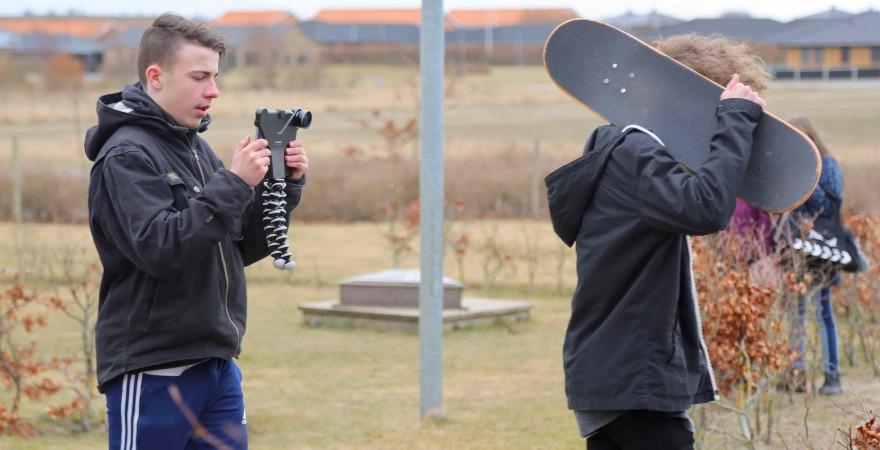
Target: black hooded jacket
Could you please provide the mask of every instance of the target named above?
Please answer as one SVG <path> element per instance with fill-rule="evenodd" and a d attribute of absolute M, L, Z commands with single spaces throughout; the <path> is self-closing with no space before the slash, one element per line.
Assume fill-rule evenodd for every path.
<path fill-rule="evenodd" d="M 617 126 L 602 126 L 593 133 L 582 157 L 554 171 L 546 179 L 551 218 L 556 232 L 568 246 L 576 244 L 578 283 L 572 299 L 572 313 L 565 338 L 563 351 L 566 393 L 571 410 L 626 410 L 685 411 L 693 404 L 712 401 L 717 391 L 702 335 L 692 272 L 688 235 L 704 235 L 724 229 L 731 217 L 750 156 L 753 134 L 762 109 L 746 99 L 722 100 L 717 109 L 717 129 L 710 144 L 709 155 L 701 167 L 688 169 L 677 162 L 657 139 L 645 132 Z"/>
<path fill-rule="evenodd" d="M 125 86 L 124 91 L 100 97 L 97 104 L 98 124 L 87 131 L 84 152 L 93 162 L 89 190 L 89 224 L 104 270 L 99 293 L 99 310 L 96 328 L 97 363 L 99 390 L 111 379 L 128 372 L 214 357 L 228 359 L 238 356 L 246 320 L 246 290 L 243 267 L 270 255 L 263 228 L 262 211 L 256 201 L 264 188 L 260 185 L 255 189 L 224 167 L 207 143 L 197 135 L 211 123 L 208 115 L 196 130 L 180 126 L 137 85 Z M 288 221 L 291 210 L 299 203 L 302 183 L 288 181 L 287 196 Z"/>

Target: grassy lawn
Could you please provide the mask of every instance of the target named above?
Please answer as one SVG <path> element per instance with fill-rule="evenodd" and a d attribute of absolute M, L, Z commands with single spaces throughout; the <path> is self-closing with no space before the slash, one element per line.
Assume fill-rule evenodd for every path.
<path fill-rule="evenodd" d="M 465 295 L 527 299 L 535 303 L 530 322 L 450 332 L 444 338 L 444 418 L 425 421 L 419 420 L 418 339 L 416 335 L 348 329 L 314 329 L 303 326 L 298 303 L 337 297 L 339 278 L 390 268 L 392 259 L 382 223 L 294 223 L 290 237 L 299 266 L 293 275 L 276 272 L 266 260 L 248 269 L 249 317 L 241 360 L 251 445 L 255 449 L 323 448 L 366 448 L 375 449 L 462 448 L 583 449 L 564 397 L 561 349 L 574 282 L 573 252 L 557 242 L 547 221 L 482 220 L 453 223 L 453 233 L 467 232 L 472 243 L 464 261 Z M 558 91 L 540 67 L 504 67 L 449 80 L 446 114 L 446 157 L 477 154 L 519 159 L 529 165 L 533 143 L 539 141 L 544 155 L 577 157 L 590 130 L 603 121 Z M 351 146 L 382 150 L 381 123 L 370 122 L 374 110 L 400 124 L 417 113 L 417 69 L 361 66 L 327 68 L 328 82 L 313 90 L 248 90 L 235 87 L 234 78 L 213 107 L 214 124 L 205 137 L 226 161 L 235 143 L 252 130 L 253 112 L 257 106 L 310 108 L 316 113 L 312 128 L 302 133 L 313 159 L 312 177 L 333 170 L 320 164 Z M 864 210 L 880 211 L 877 146 L 880 141 L 880 91 L 876 83 L 773 83 L 768 93 L 768 110 L 783 118 L 808 115 L 844 166 L 847 202 Z M 13 135 L 17 136 L 24 166 L 56 171 L 84 181 L 90 165 L 82 153 L 82 134 L 94 121 L 95 90 L 62 94 L 3 92 L 0 99 L 7 107 L 0 114 L 0 176 L 9 165 Z M 860 424 L 856 412 L 880 406 L 880 381 L 863 365 L 843 368 L 844 396 L 833 398 L 780 395 L 778 434 L 766 448 L 833 448 L 838 429 Z M 81 263 L 96 261 L 87 227 L 79 225 L 0 224 L 0 276 L 17 270 L 39 275 L 49 254 L 76 251 Z M 107 445 L 103 429 L 87 434 L 50 433 L 27 439 L 0 437 L 0 449 L 93 449 Z M 712 405 L 702 411 L 703 448 L 740 448 L 730 434 L 739 434 L 736 416 Z M 74 322 L 54 313 L 36 340 L 48 357 L 74 351 L 79 338 Z M 503 264 L 494 283 L 484 272 L 490 262 L 479 246 L 495 236 L 500 250 L 511 259 Z M 44 421 L 44 404 L 27 404 L 22 414 Z M 446 276 L 462 278 L 452 252 L 446 252 Z M 404 254 L 402 267 L 417 267 L 418 255 Z M 52 293 L 52 285 L 40 278 L 40 289 Z M 529 262 L 529 248 L 536 248 L 537 264 Z"/>
<path fill-rule="evenodd" d="M 523 263 L 500 276 L 498 289 L 481 291 L 479 254 L 470 255 L 465 267 L 473 275 L 465 294 L 527 298 L 536 303 L 530 322 L 450 332 L 444 338 L 444 419 L 421 422 L 418 416 L 418 339 L 417 335 L 349 329 L 314 329 L 303 326 L 297 304 L 337 296 L 336 280 L 341 277 L 386 268 L 391 260 L 376 224 L 307 224 L 294 227 L 293 241 L 303 270 L 287 278 L 264 262 L 250 268 L 248 329 L 241 358 L 251 446 L 258 449 L 341 448 L 409 449 L 416 448 L 584 448 L 564 398 L 561 347 L 568 316 L 568 298 L 553 293 L 555 276 L 549 268 L 556 243 L 550 238 L 540 241 L 542 264 L 536 296 L 526 294 Z M 804 448 L 806 406 L 810 442 L 817 448 L 831 448 L 838 429 L 859 423 L 856 417 L 843 412 L 880 404 L 880 385 L 864 366 L 844 369 L 845 396 L 830 399 L 781 396 L 778 430 L 790 448 Z M 15 251 L 26 262 L 32 252 L 50 252 L 66 243 L 91 245 L 86 226 L 32 225 L 16 232 L 10 224 L 0 224 L 0 267 L 11 268 L 15 266 L 13 235 L 27 243 Z M 0 447 L 14 449 L 85 449 L 106 446 L 104 431 L 87 434 L 51 435 L 25 439 L 0 438 Z M 738 448 L 724 433 L 738 433 L 736 417 L 714 406 L 706 409 L 704 448 Z M 52 353 L 73 350 L 77 328 L 64 318 L 53 316 L 47 329 L 37 337 L 40 347 Z M 526 224 L 516 221 L 463 224 L 469 227 L 491 227 L 509 247 L 516 247 L 524 226 L 548 227 L 541 232 L 549 235 L 549 224 Z M 42 410 L 38 404 L 27 411 L 36 418 Z M 778 436 L 768 448 L 784 448 Z M 405 266 L 413 267 L 417 259 L 409 254 Z M 571 290 L 573 278 L 565 277 L 566 290 Z M 573 271 L 569 259 L 566 272 Z"/>

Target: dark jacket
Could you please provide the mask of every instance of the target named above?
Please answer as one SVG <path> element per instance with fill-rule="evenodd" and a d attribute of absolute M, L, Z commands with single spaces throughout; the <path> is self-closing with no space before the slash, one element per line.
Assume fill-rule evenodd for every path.
<path fill-rule="evenodd" d="M 93 162 L 89 191 L 89 224 L 104 270 L 99 293 L 99 308 L 96 330 L 97 367 L 99 388 L 117 376 L 132 371 L 213 357 L 227 359 L 238 356 L 246 322 L 246 289 L 243 267 L 269 255 L 259 206 L 254 201 L 264 188 L 253 189 L 226 168 L 198 133 L 205 130 L 211 121 L 207 116 L 197 130 L 181 127 L 136 85 L 132 85 L 118 93 L 102 96 L 97 103 L 98 124 L 86 132 L 85 153 Z M 302 184 L 288 183 L 288 214 L 299 202 Z"/>
<path fill-rule="evenodd" d="M 800 219 L 806 218 L 817 222 L 822 221 L 826 224 L 832 221 L 835 230 L 849 232 L 842 223 L 841 214 L 843 199 L 844 179 L 837 160 L 831 156 L 821 157 L 822 168 L 819 181 L 815 189 L 804 203 L 794 211 L 790 217 L 789 226 L 789 233 L 793 236 L 800 236 L 799 223 Z M 825 288 L 840 284 L 841 280 L 838 270 L 831 264 L 819 263 L 819 267 L 812 268 L 813 278 L 811 285 Z M 839 239 L 843 236 L 833 236 Z"/>
<path fill-rule="evenodd" d="M 809 197 L 800 207 L 795 210 L 795 214 L 804 216 L 812 219 L 820 216 L 839 221 L 840 212 L 843 200 L 843 192 L 844 182 L 841 170 L 838 163 L 834 157 L 830 156 L 826 156 L 821 159 L 822 167 L 820 178 L 816 187 Z"/>
<path fill-rule="evenodd" d="M 623 132 L 621 126 L 601 126 L 591 136 L 582 157 L 551 173 L 546 180 L 551 218 L 556 231 L 567 245 L 576 244 L 578 283 L 572 299 L 572 313 L 564 341 L 563 356 L 569 408 L 577 410 L 629 410 L 684 411 L 693 404 L 713 401 L 717 390 L 703 339 L 692 273 L 688 235 L 704 235 L 722 230 L 730 219 L 750 155 L 753 132 L 762 110 L 754 103 L 740 99 L 723 100 L 717 109 L 718 128 L 711 142 L 707 159 L 701 167 L 689 169 L 679 164 L 653 136 L 640 131 Z"/>

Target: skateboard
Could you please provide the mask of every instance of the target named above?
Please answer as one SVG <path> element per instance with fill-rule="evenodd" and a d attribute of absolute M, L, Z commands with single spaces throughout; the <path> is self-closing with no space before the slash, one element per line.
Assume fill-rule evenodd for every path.
<path fill-rule="evenodd" d="M 690 168 L 699 167 L 708 156 L 710 141 L 716 130 L 715 112 L 723 87 L 623 31 L 602 22 L 585 19 L 573 19 L 559 25 L 549 36 L 544 49 L 545 66 L 552 80 L 560 89 L 610 122 L 619 125 L 638 125 L 654 132 L 678 161 Z M 765 110 L 756 128 L 751 156 L 739 197 L 760 208 L 776 213 L 792 210 L 805 201 L 816 187 L 821 171 L 821 159 L 815 146 L 804 134 Z"/>

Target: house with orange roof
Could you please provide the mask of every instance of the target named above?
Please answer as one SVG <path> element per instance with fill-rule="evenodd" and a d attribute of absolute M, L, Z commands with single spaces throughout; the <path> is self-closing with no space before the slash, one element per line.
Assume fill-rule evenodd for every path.
<path fill-rule="evenodd" d="M 0 17 L 0 31 L 13 34 L 17 43 L 8 60 L 8 64 L 13 65 L 20 71 L 28 74 L 29 79 L 36 80 L 61 66 L 67 66 L 67 70 L 81 70 L 90 77 L 97 76 L 104 63 L 104 55 L 106 48 L 103 42 L 107 37 L 117 34 L 123 29 L 133 26 L 145 26 L 151 22 L 153 18 L 145 17 L 66 16 L 51 16 Z"/>
<path fill-rule="evenodd" d="M 263 10 L 261 11 L 230 11 L 215 19 L 208 22 L 208 25 L 212 27 L 221 26 L 243 26 L 266 27 L 279 27 L 296 25 L 299 21 L 296 16 L 287 11 L 277 10 Z"/>
<path fill-rule="evenodd" d="M 253 67 L 267 72 L 281 68 L 316 66 L 320 63 L 319 46 L 297 25 L 281 25 L 279 26 L 213 26 L 212 29 L 223 36 L 227 47 L 227 53 L 224 59 L 223 68 L 229 70 L 239 67 Z"/>
<path fill-rule="evenodd" d="M 0 17 L 0 29 L 19 34 L 32 34 L 63 35 L 86 39 L 101 39 L 106 33 L 136 25 L 147 25 L 152 19 L 141 17 L 123 18 L 95 16 L 23 16 L 21 17 Z"/>
<path fill-rule="evenodd" d="M 301 72 L 304 68 L 308 74 L 320 63 L 319 47 L 296 25 L 287 25 L 264 26 L 254 25 L 210 25 L 211 29 L 223 36 L 226 47 L 226 54 L 222 62 L 221 70 L 228 71 L 246 67 L 254 68 L 262 79 L 254 81 L 266 85 L 266 80 L 270 78 L 273 84 L 276 78 L 282 78 L 278 74 L 296 71 Z M 133 80 L 136 76 L 136 61 L 140 40 L 146 27 L 133 27 L 117 33 L 104 41 L 105 46 L 103 72 L 109 78 L 121 80 Z"/>
<path fill-rule="evenodd" d="M 305 67 L 315 66 L 320 62 L 318 45 L 300 28 L 300 20 L 288 11 L 280 10 L 263 10 L 259 11 L 230 11 L 207 23 L 211 28 L 225 37 L 227 53 L 223 63 L 225 71 L 240 67 L 255 67 L 260 69 L 262 74 L 269 76 L 280 68 Z"/>
<path fill-rule="evenodd" d="M 103 46 L 95 40 L 66 35 L 35 32 L 31 33 L 14 33 L 0 30 L 0 82 L 15 84 L 25 82 L 39 88 L 49 87 L 53 88 L 72 87 L 87 79 L 97 78 L 102 58 Z"/>
<path fill-rule="evenodd" d="M 106 78 L 124 82 L 131 82 L 137 78 L 137 57 L 140 41 L 146 26 L 134 26 L 124 29 L 115 31 L 104 36 L 101 41 L 105 48 L 101 70 Z"/>
<path fill-rule="evenodd" d="M 577 17 L 576 13 L 571 9 L 567 8 L 524 8 L 520 9 L 458 9 L 450 11 L 448 15 L 448 21 L 456 28 L 494 28 L 527 24 L 539 24 L 554 23 L 558 24 L 566 20 Z"/>
<path fill-rule="evenodd" d="M 384 8 L 370 8 L 366 9 L 327 9 L 319 11 L 312 19 L 314 21 L 335 24 L 363 24 L 386 25 L 392 24 L 397 25 L 410 25 L 419 26 L 421 23 L 421 10 L 417 8 L 400 8 L 396 9 Z"/>
<path fill-rule="evenodd" d="M 544 43 L 554 28 L 564 21 L 578 17 L 574 10 L 567 8 L 513 8 L 509 9 L 456 9 L 449 12 L 447 19 L 453 28 L 447 32 L 447 48 L 457 62 L 479 60 L 493 63 L 512 64 L 541 63 Z"/>
<path fill-rule="evenodd" d="M 402 9 L 327 9 L 319 11 L 312 19 L 301 24 L 302 29 L 315 41 L 321 45 L 324 59 L 331 62 L 343 63 L 362 62 L 385 62 L 389 63 L 412 62 L 418 60 L 419 28 L 421 21 L 421 11 L 417 8 L 406 8 Z"/>

